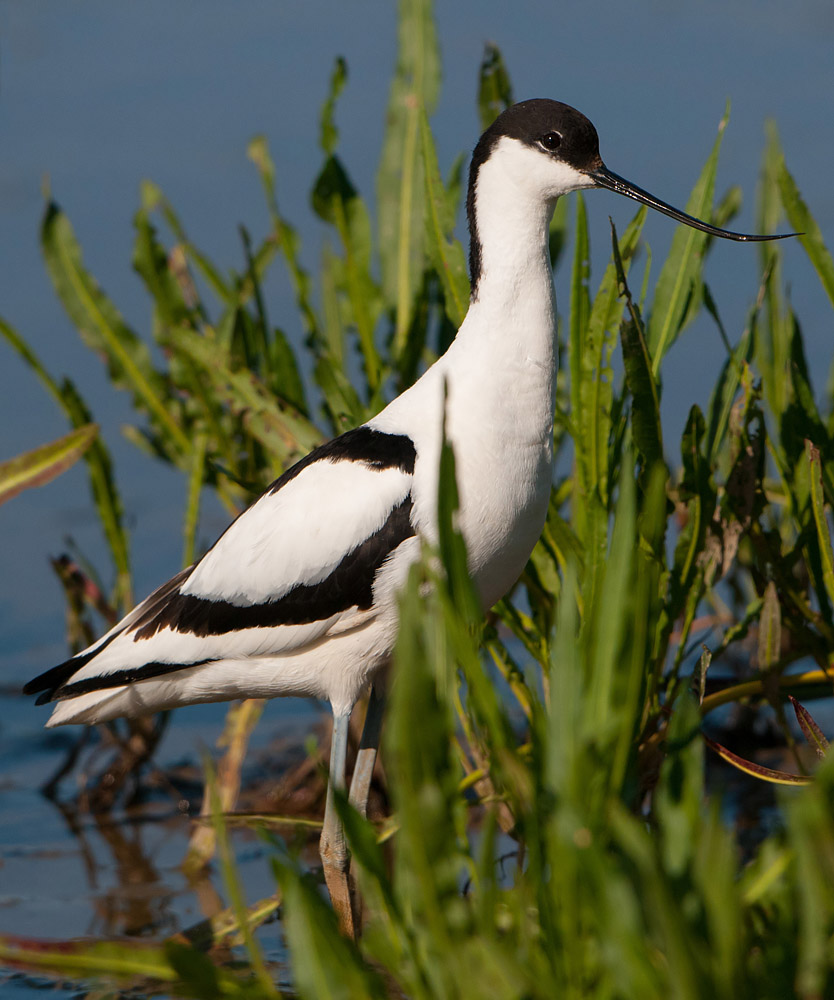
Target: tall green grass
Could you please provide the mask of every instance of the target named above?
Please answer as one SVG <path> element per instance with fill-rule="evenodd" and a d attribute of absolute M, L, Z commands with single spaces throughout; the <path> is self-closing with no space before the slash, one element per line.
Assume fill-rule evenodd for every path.
<path fill-rule="evenodd" d="M 831 387 L 820 406 L 812 390 L 799 322 L 782 285 L 780 244 L 763 244 L 746 327 L 727 330 L 703 273 L 711 238 L 681 227 L 650 282 L 641 209 L 613 245 L 604 273 L 592 280 L 585 204 L 580 194 L 559 204 L 551 233 L 552 256 L 567 294 L 554 444 L 560 459 L 545 530 L 516 589 L 484 621 L 476 611 L 461 540 L 454 532 L 454 455 L 444 453 L 441 550 L 414 570 L 405 595 L 383 751 L 394 815 L 384 834 L 338 799 L 366 905 L 367 925 L 359 944 L 343 941 L 315 880 L 280 846 L 274 858 L 294 988 L 301 996 L 669 998 L 831 996 L 834 987 L 834 773 L 819 726 L 798 708 L 800 723 L 824 758 L 810 781 L 797 752 L 794 778 L 711 741 L 723 758 L 772 781 L 807 784 L 779 794 L 779 823 L 742 854 L 716 793 L 705 782 L 704 717 L 728 703 L 770 714 L 794 747 L 785 698 L 829 695 L 834 628 L 834 567 L 828 510 L 834 498 Z M 165 194 L 148 182 L 137 213 L 134 262 L 153 303 L 154 353 L 88 273 L 68 219 L 54 202 L 45 211 L 41 241 L 55 289 L 88 344 L 106 360 L 113 385 L 130 394 L 138 418 L 130 439 L 184 474 L 190 487 L 183 516 L 184 562 L 192 561 L 201 500 L 207 487 L 233 512 L 319 440 L 365 420 L 445 349 L 466 308 L 465 252 L 452 233 L 461 202 L 463 159 L 457 159 L 443 179 L 428 122 L 439 88 L 439 58 L 429 2 L 401 3 L 400 51 L 386 121 L 374 213 L 357 190 L 338 152 L 337 110 L 348 67 L 337 61 L 321 120 L 321 168 L 312 186 L 312 207 L 332 233 L 315 276 L 302 267 L 298 234 L 280 207 L 275 168 L 264 138 L 248 149 L 263 184 L 271 231 L 257 246 L 242 230 L 239 270 L 218 267 L 192 243 Z M 79 975 L 138 976 L 189 996 L 265 996 L 271 992 L 255 938 L 244 934 L 254 972 L 218 966 L 180 940 L 140 952 L 86 943 L 54 950 L 5 938 L 5 959 Z M 707 407 L 692 406 L 679 445 L 660 423 L 664 358 L 702 309 L 717 322 L 727 353 Z M 834 262 L 789 172 L 774 128 L 765 147 L 758 216 L 763 232 L 788 218 L 834 306 Z M 99 439 L 86 453 L 94 499 L 111 552 L 112 604 L 123 611 L 132 598 L 128 535 L 105 447 Z M 715 199 L 716 170 L 725 114 L 687 208 L 724 225 L 739 207 L 738 190 Z M 298 310 L 297 330 L 283 332 L 270 322 L 262 289 L 267 270 L 280 262 L 289 271 Z M 484 124 L 511 101 L 510 79 L 497 49 L 489 47 L 480 70 L 479 105 Z M 70 382 L 56 383 L 10 325 L 0 330 L 37 373 L 76 427 L 89 422 L 89 410 Z M 249 912 L 236 900 L 222 932 L 262 918 L 270 905 Z M 225 858 L 229 842 L 217 816 L 215 830 Z M 313 360 L 311 382 L 302 377 L 304 355 Z"/>

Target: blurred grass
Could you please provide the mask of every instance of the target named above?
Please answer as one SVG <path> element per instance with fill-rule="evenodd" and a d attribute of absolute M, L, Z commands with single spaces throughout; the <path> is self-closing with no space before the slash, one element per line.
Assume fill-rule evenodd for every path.
<path fill-rule="evenodd" d="M 713 240 L 681 227 L 651 283 L 647 268 L 632 292 L 632 269 L 643 250 L 644 208 L 612 243 L 612 259 L 596 284 L 590 275 L 588 227 L 582 195 L 560 201 L 551 230 L 551 255 L 568 289 L 554 441 L 558 467 L 545 531 L 516 589 L 483 621 L 475 610 L 462 541 L 454 530 L 454 455 L 445 451 L 439 552 L 414 570 L 406 590 L 383 753 L 395 818 L 381 832 L 338 799 L 366 904 L 368 925 L 358 946 L 341 939 L 316 883 L 282 847 L 275 860 L 294 987 L 301 996 L 692 998 L 821 998 L 834 993 L 834 772 L 824 735 L 806 708 L 797 709 L 799 724 L 823 759 L 807 786 L 779 793 L 779 821 L 742 850 L 705 775 L 704 726 L 717 735 L 710 712 L 724 705 L 722 737 L 733 743 L 735 722 L 755 712 L 795 744 L 783 704 L 791 691 L 804 700 L 831 693 L 834 587 L 830 510 L 834 497 L 832 379 L 818 402 L 805 359 L 801 329 L 781 279 L 782 244 L 763 244 L 745 329 L 726 330 L 703 273 Z M 317 275 L 302 268 L 297 230 L 280 208 L 275 166 L 263 137 L 248 148 L 263 185 L 271 231 L 257 246 L 242 230 L 239 269 L 217 265 L 195 246 L 161 190 L 147 182 L 136 218 L 135 264 L 153 305 L 152 344 L 129 326 L 86 268 L 68 218 L 50 201 L 42 230 L 44 256 L 56 290 L 87 344 L 105 361 L 114 386 L 129 393 L 137 416 L 129 438 L 187 477 L 183 562 L 192 561 L 201 500 L 207 488 L 233 513 L 314 444 L 364 420 L 412 380 L 447 346 L 466 308 L 465 253 L 453 232 L 461 200 L 462 157 L 443 176 L 428 123 L 441 86 L 438 44 L 427 0 L 403 0 L 399 60 L 392 85 L 374 211 L 354 185 L 338 151 L 338 97 L 349 82 L 346 63 L 336 61 L 321 121 L 322 164 L 311 186 L 311 206 L 330 231 Z M 73 976 L 142 980 L 190 996 L 267 996 L 275 978 L 246 932 L 250 966 L 221 966 L 181 940 L 129 953 L 109 944 L 0 940 L 4 961 Z M 701 308 L 719 324 L 727 355 L 707 408 L 693 405 L 678 449 L 660 424 L 664 358 Z M 834 304 L 832 257 L 788 170 L 775 128 L 769 129 L 757 219 L 770 232 L 786 217 Z M 75 601 L 125 612 L 132 600 L 128 538 L 106 448 L 99 438 L 85 451 L 93 496 L 110 549 L 112 587 L 75 590 Z M 224 826 L 217 820 L 196 839 L 190 864 L 204 865 L 219 842 L 234 905 L 221 935 L 275 910 L 275 900 L 248 915 L 233 873 Z M 90 423 L 90 408 L 67 381 L 58 384 L 11 325 L 0 321 L 0 333 L 32 368 L 76 428 Z M 739 206 L 735 188 L 715 201 L 715 175 L 726 113 L 686 209 L 725 225 Z M 491 44 L 480 67 L 478 104 L 484 125 L 512 100 L 509 73 Z M 298 306 L 298 328 L 287 332 L 270 324 L 262 288 L 268 270 L 287 267 Z M 230 721 L 231 756 L 221 766 L 216 800 L 232 808 L 248 733 L 259 709 L 253 705 Z M 767 776 L 762 766 L 712 739 L 709 745 L 751 775 Z"/>

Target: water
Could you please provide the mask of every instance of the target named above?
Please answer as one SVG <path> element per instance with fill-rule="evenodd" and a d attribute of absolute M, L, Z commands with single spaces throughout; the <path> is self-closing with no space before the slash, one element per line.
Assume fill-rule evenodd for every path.
<path fill-rule="evenodd" d="M 38 788 L 62 759 L 78 731 L 70 729 L 34 735 L 30 725 L 6 724 L 0 737 L 0 797 L 0 932 L 35 938 L 158 939 L 189 928 L 231 904 L 215 865 L 197 880 L 187 879 L 181 867 L 194 825 L 181 808 L 184 794 L 195 800 L 191 814 L 199 810 L 199 754 L 222 728 L 225 705 L 196 706 L 169 728 L 154 758 L 165 778 L 134 804 L 97 817 L 69 802 L 72 786 L 63 788 L 64 807 L 45 799 Z M 247 786 L 267 786 L 287 759 L 269 744 L 280 734 L 290 745 L 299 746 L 307 733 L 324 722 L 321 712 L 308 702 L 294 701 L 292 718 L 276 704 L 268 707 L 252 741 L 244 774 Z M 271 849 L 254 833 L 238 827 L 231 831 L 239 876 L 250 903 L 276 891 L 270 864 Z M 272 923 L 258 933 L 266 959 L 286 969 L 286 954 L 279 924 Z M 27 997 L 38 982 L 27 977 L 5 980 L 0 970 L 2 997 Z M 19 699 L 1 698 L 0 709 L 3 719 L 21 718 Z M 76 774 L 101 766 L 107 756 L 86 751 Z M 315 857 L 314 841 L 306 856 Z M 279 831 L 293 840 L 292 830 Z"/>
<path fill-rule="evenodd" d="M 150 310 L 131 263 L 132 219 L 141 178 L 155 179 L 173 202 L 192 237 L 222 267 L 241 265 L 237 223 L 261 237 L 267 226 L 257 174 L 244 156 L 247 140 L 266 132 L 278 167 L 279 198 L 303 236 L 305 264 L 315 271 L 323 233 L 308 206 L 308 188 L 322 158 L 317 148 L 318 117 L 333 59 L 347 57 L 351 78 L 339 107 L 340 151 L 357 187 L 371 199 L 395 44 L 395 5 L 367 0 L 351 6 L 317 0 L 301 4 L 192 2 L 121 5 L 89 0 L 68 5 L 4 0 L 0 9 L 0 314 L 27 338 L 55 376 L 70 375 L 90 402 L 112 452 L 131 528 L 137 597 L 178 569 L 184 487 L 180 477 L 137 453 L 119 434 L 130 413 L 55 302 L 36 247 L 44 177 L 76 228 L 88 264 L 136 330 L 147 330 Z M 834 199 L 828 179 L 834 136 L 829 124 L 834 78 L 834 8 L 822 2 L 702 1 L 684 6 L 653 0 L 575 5 L 501 2 L 465 0 L 441 6 L 438 15 L 445 87 L 433 124 L 443 165 L 477 139 L 476 73 L 485 40 L 498 42 L 513 77 L 516 98 L 550 95 L 580 107 L 598 126 L 609 167 L 671 202 L 683 204 L 706 156 L 728 96 L 734 107 L 722 154 L 718 190 L 741 183 L 746 199 L 736 229 L 755 230 L 753 209 L 765 118 L 776 118 L 792 173 L 832 246 Z M 101 566 L 106 561 L 83 470 L 79 468 L 0 509 L 0 826 L 0 929 L 42 935 L 166 932 L 199 917 L 198 898 L 177 873 L 188 830 L 186 821 L 157 801 L 140 823 L 126 819 L 117 832 L 148 871 L 149 899 L 128 902 L 133 870 L 88 818 L 77 835 L 36 790 L 59 763 L 66 738 L 43 732 L 44 712 L 14 694 L 24 680 L 64 657 L 63 598 L 47 562 L 72 538 Z M 25 366 L 0 344 L 0 457 L 10 456 L 66 432 L 65 422 Z M 717 333 L 705 318 L 686 332 L 665 365 L 663 411 L 670 458 L 691 403 L 705 404 L 723 356 Z M 783 245 L 794 304 L 802 320 L 818 393 L 831 359 L 831 309 L 798 244 Z M 720 245 L 713 250 L 707 276 L 731 339 L 737 339 L 755 291 L 755 247 Z M 200 745 L 212 744 L 222 724 L 221 707 L 178 712 L 156 759 L 161 766 L 197 758 Z M 608 213 L 622 232 L 634 206 L 609 194 L 587 194 L 597 275 L 608 249 Z M 286 282 L 278 267 L 267 288 L 269 316 L 292 336 L 300 333 Z M 264 895 L 265 866 L 245 838 L 238 839 L 249 899 Z M 298 702 L 273 705 L 258 730 L 256 746 L 293 724 Z M 662 260 L 675 227 L 658 216 L 645 227 L 656 261 Z M 225 524 L 224 514 L 208 504 L 199 536 L 208 545 Z M 2 982 L 4 996 L 31 996 L 33 986 L 18 980 Z M 566 276 L 557 275 L 557 296 L 566 299 Z"/>

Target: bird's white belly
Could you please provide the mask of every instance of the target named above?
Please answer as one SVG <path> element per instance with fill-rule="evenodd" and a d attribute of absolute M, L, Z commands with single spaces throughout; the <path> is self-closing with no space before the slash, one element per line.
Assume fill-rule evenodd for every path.
<path fill-rule="evenodd" d="M 424 377 L 418 412 L 410 392 L 406 394 L 370 423 L 388 432 L 401 432 L 408 421 L 417 450 L 414 485 L 414 524 L 431 544 L 437 541 L 437 507 L 440 453 L 444 412 L 446 437 L 453 447 L 460 506 L 456 522 L 467 544 L 469 567 L 486 610 L 502 597 L 518 579 L 541 533 L 546 516 L 552 477 L 552 439 L 553 399 L 551 367 L 534 362 L 523 351 L 509 352 L 498 371 L 479 356 L 470 364 L 452 369 L 439 363 Z M 445 359 L 454 358 L 454 344 Z"/>
<path fill-rule="evenodd" d="M 461 500 L 459 526 L 467 545 L 470 569 L 485 608 L 489 608 L 509 590 L 521 574 L 532 550 L 541 534 L 546 517 L 551 481 L 551 451 L 538 442 L 524 443 L 513 441 L 511 447 L 499 447 L 494 450 L 492 462 L 472 468 L 476 463 L 459 462 L 459 487 Z"/>

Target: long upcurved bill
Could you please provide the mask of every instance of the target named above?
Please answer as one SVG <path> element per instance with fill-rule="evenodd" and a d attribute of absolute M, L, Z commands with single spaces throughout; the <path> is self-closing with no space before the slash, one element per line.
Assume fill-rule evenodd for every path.
<path fill-rule="evenodd" d="M 781 239 L 802 234 L 791 233 L 772 235 L 755 235 L 738 233 L 718 228 L 691 216 L 658 199 L 649 193 L 609 170 L 603 164 L 588 172 L 590 177 L 596 185 L 633 199 L 673 218 L 678 221 L 701 231 L 719 237 L 739 241 L 765 241 Z"/>

